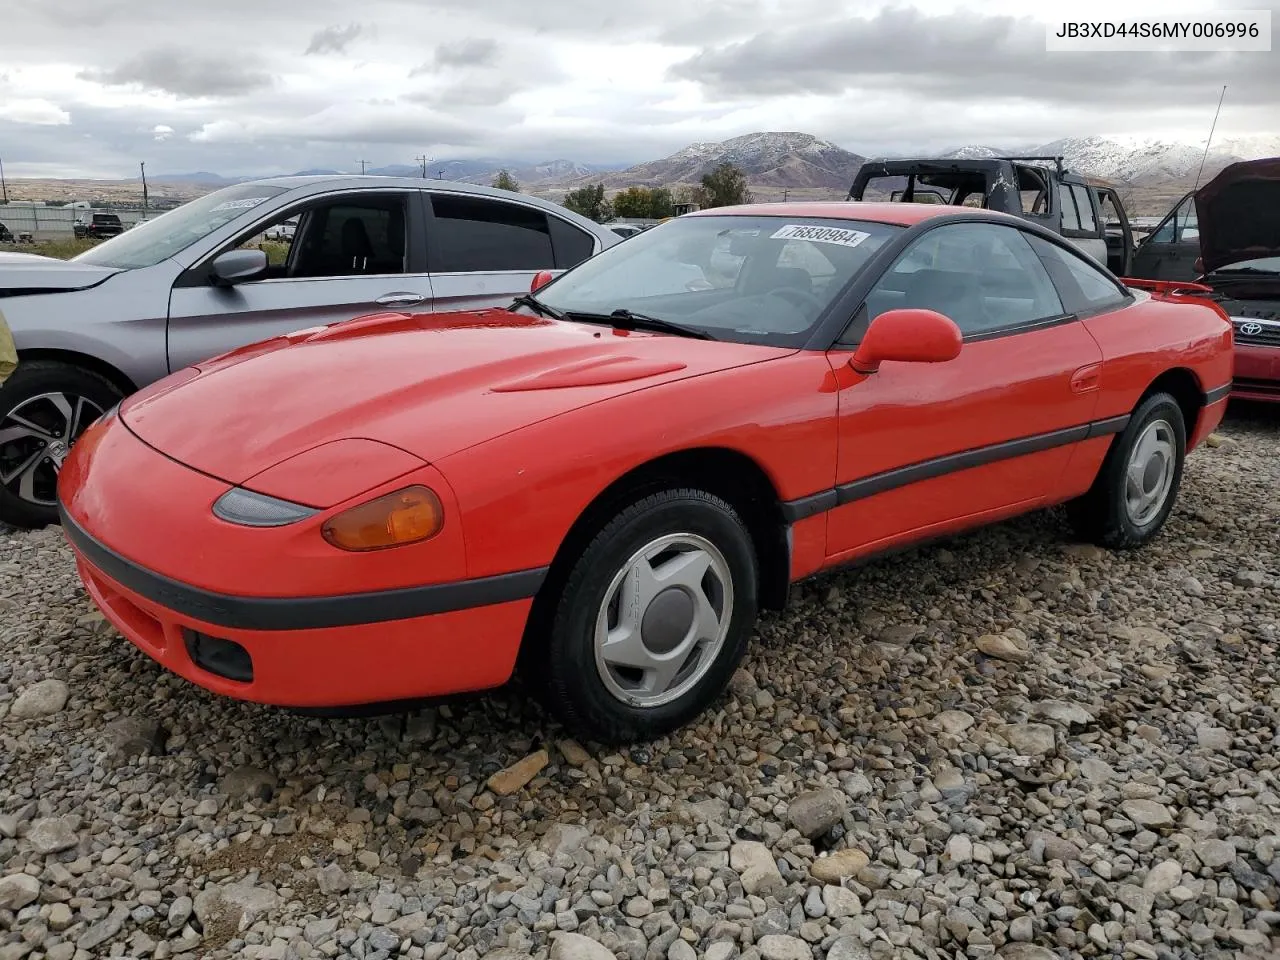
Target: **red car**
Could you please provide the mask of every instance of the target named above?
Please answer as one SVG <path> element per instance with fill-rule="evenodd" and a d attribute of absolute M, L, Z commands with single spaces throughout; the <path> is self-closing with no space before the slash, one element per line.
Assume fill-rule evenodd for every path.
<path fill-rule="evenodd" d="M 1063 502 L 1079 534 L 1113 548 L 1137 547 L 1156 536 L 1173 506 L 1186 456 L 1221 420 L 1232 378 L 1232 326 L 1216 305 L 1166 289 L 1130 289 L 1059 237 L 1022 219 L 975 208 L 844 202 L 752 205 L 708 210 L 670 220 L 588 260 L 502 310 L 371 316 L 270 340 L 174 374 L 136 394 L 82 435 L 60 473 L 61 518 L 89 594 L 124 635 L 167 668 L 218 694 L 301 709 L 393 704 L 503 685 L 519 664 L 570 729 L 601 743 L 653 738 L 690 720 L 718 696 L 743 656 L 760 608 L 783 608 L 793 582 L 893 548 Z"/>
<path fill-rule="evenodd" d="M 1235 358 L 1232 398 L 1280 403 L 1280 222 L 1280 157 L 1231 163 L 1198 190 L 1183 197 L 1137 249 L 1130 276 L 1160 280 L 1196 281 L 1199 291 L 1223 307 L 1234 324 Z M 1192 284 L 1185 284 L 1184 291 L 1197 290 Z"/>

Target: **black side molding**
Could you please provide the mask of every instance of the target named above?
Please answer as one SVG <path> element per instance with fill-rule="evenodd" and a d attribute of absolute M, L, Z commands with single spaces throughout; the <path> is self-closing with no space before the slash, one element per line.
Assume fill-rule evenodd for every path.
<path fill-rule="evenodd" d="M 1230 383 L 1214 388 L 1205 392 L 1205 404 L 1208 405 L 1219 401 L 1227 397 L 1231 393 L 1232 387 L 1232 383 Z"/>
<path fill-rule="evenodd" d="M 180 582 L 146 569 L 98 542 L 79 526 L 59 503 L 59 513 L 65 536 L 90 564 L 115 581 L 161 607 L 205 623 L 231 629 L 278 631 L 364 625 L 431 615 L 532 598 L 546 577 L 546 567 L 475 579 L 374 592 L 299 598 L 251 597 L 220 594 Z"/>
<path fill-rule="evenodd" d="M 1130 416 L 1126 414 L 1041 434 L 1033 435 L 943 456 L 875 474 L 781 504 L 782 514 L 787 523 L 793 523 L 839 506 L 915 483 L 956 472 L 1120 432 L 1127 426 Z"/>

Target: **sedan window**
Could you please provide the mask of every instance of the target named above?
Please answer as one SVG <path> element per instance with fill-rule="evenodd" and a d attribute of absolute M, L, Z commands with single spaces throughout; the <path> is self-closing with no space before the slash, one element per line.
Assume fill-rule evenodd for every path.
<path fill-rule="evenodd" d="M 524 271 L 556 268 L 556 263 L 547 213 L 532 207 L 485 198 L 433 193 L 431 200 L 433 215 L 430 243 L 430 270 L 437 273 Z"/>
<path fill-rule="evenodd" d="M 121 269 L 132 269 L 152 266 L 176 254 L 234 220 L 243 219 L 251 221 L 255 208 L 264 202 L 284 192 L 282 187 L 259 184 L 246 184 L 224 188 L 168 211 L 88 250 L 72 259 L 78 262 Z"/>

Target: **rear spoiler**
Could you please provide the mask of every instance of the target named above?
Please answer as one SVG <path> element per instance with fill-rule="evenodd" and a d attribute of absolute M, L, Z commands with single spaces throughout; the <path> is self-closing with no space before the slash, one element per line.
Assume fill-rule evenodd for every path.
<path fill-rule="evenodd" d="M 1214 293 L 1213 288 L 1202 284 L 1190 281 L 1162 280 L 1155 280 L 1135 278 L 1120 278 L 1121 283 L 1128 287 L 1132 288 L 1149 290 L 1157 294 L 1172 296 L 1184 294 L 1195 294 Z"/>

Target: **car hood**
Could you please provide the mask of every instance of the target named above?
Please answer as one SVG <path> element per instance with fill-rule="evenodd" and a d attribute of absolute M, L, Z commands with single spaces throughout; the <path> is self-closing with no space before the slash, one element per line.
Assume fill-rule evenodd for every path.
<path fill-rule="evenodd" d="M 378 314 L 261 342 L 176 373 L 135 394 L 121 405 L 121 420 L 142 441 L 175 460 L 231 484 L 240 484 L 300 453 L 339 440 L 375 441 L 431 462 L 516 429 L 622 393 L 793 353 L 790 349 L 706 341 L 525 316 L 501 309 L 435 314 Z"/>
<path fill-rule="evenodd" d="M 1256 258 L 1280 256 L 1280 157 L 1231 163 L 1195 193 L 1194 198 L 1198 222 L 1200 250 L 1204 273 L 1211 272 L 1229 264 Z"/>
<path fill-rule="evenodd" d="M 74 262 L 36 254 L 11 252 L 0 252 L 0 296 L 5 295 L 70 291 L 90 288 L 116 273 L 118 269 Z"/>

